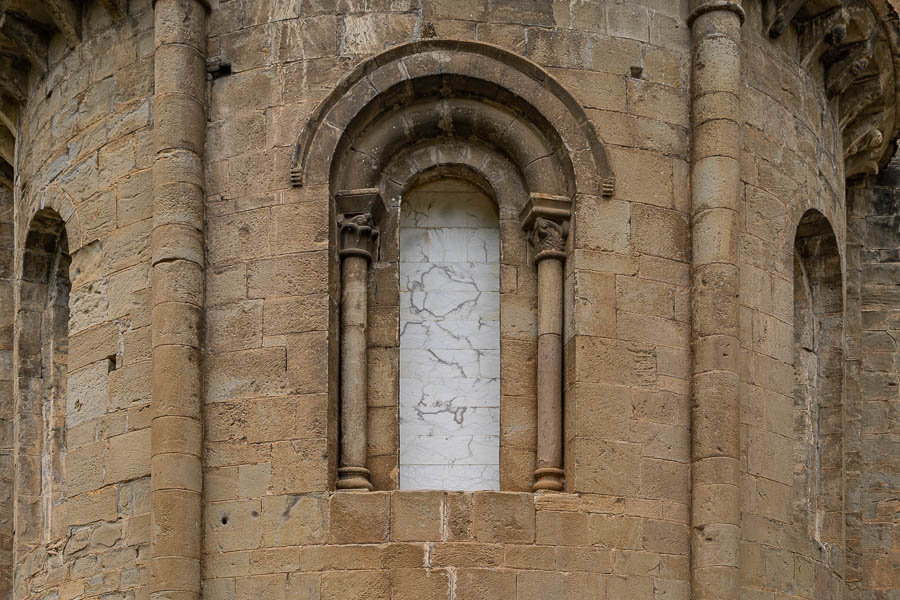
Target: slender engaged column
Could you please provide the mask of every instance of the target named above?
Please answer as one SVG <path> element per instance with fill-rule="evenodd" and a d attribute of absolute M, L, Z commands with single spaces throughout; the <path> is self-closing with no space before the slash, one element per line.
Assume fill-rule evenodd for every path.
<path fill-rule="evenodd" d="M 367 436 L 367 274 L 378 232 L 374 225 L 372 214 L 368 212 L 352 216 L 344 215 L 340 223 L 341 293 L 340 387 L 341 409 L 341 454 L 337 488 L 347 490 L 373 490 L 369 472 L 366 468 Z"/>
<path fill-rule="evenodd" d="M 533 195 L 521 216 L 534 249 L 538 275 L 538 346 L 536 379 L 537 397 L 537 449 L 533 491 L 560 491 L 564 490 L 563 449 L 563 361 L 564 281 L 565 244 L 568 232 L 569 199 Z"/>
<path fill-rule="evenodd" d="M 739 406 L 739 284 L 738 239 L 741 220 L 740 136 L 741 30 L 744 14 L 740 0 L 694 0 L 690 21 L 692 40 L 692 204 L 691 221 L 693 245 L 692 263 L 692 512 L 691 553 L 692 597 L 701 600 L 737 600 L 739 596 L 740 479 Z"/>
<path fill-rule="evenodd" d="M 150 595 L 151 600 L 196 600 L 200 598 L 202 522 L 202 330 L 204 298 L 204 151 L 206 124 L 206 20 L 209 7 L 205 0 L 158 0 L 154 2 L 155 20 L 155 78 L 152 186 L 153 208 L 151 276 L 152 290 L 151 557 L 153 580 Z"/>

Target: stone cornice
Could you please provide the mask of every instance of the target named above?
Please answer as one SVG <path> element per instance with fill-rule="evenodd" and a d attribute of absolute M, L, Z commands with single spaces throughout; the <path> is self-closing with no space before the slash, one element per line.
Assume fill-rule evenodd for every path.
<path fill-rule="evenodd" d="M 894 143 L 900 131 L 898 68 L 900 64 L 900 23 L 896 12 L 887 0 L 829 0 L 825 2 L 813 2 L 806 0 L 767 0 L 764 26 L 769 37 L 775 39 L 780 38 L 791 24 L 797 29 L 801 64 L 808 69 L 820 63 L 824 71 L 825 94 L 833 104 L 841 132 L 846 178 L 875 173 L 893 154 Z"/>

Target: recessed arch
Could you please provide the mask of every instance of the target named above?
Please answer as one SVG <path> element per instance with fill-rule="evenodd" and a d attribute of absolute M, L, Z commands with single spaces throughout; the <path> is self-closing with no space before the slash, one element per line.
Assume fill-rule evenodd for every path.
<path fill-rule="evenodd" d="M 332 318 L 332 370 L 341 372 L 328 389 L 333 406 L 340 402 L 340 442 L 340 464 L 330 466 L 338 489 L 390 489 L 397 486 L 399 439 L 396 407 L 367 405 L 366 390 L 382 384 L 378 397 L 393 388 L 398 365 L 378 382 L 368 381 L 369 353 L 399 365 L 398 299 L 389 289 L 399 286 L 399 218 L 403 194 L 425 177 L 456 172 L 485 191 L 498 205 L 500 233 L 500 314 L 517 315 L 501 324 L 501 354 L 516 359 L 500 359 L 504 382 L 501 402 L 500 487 L 505 490 L 564 489 L 564 452 L 562 412 L 565 314 L 574 315 L 574 296 L 564 293 L 564 263 L 574 245 L 579 205 L 600 203 L 612 195 L 614 181 L 607 156 L 593 125 L 578 102 L 544 70 L 524 58 L 487 44 L 427 39 L 394 48 L 357 66 L 319 106 L 298 137 L 291 174 L 292 185 L 306 188 L 302 196 L 328 203 L 333 218 L 330 239 L 332 279 L 342 291 L 339 317 Z M 539 270 L 548 281 L 538 284 Z"/>
<path fill-rule="evenodd" d="M 351 157 L 363 160 L 363 169 L 352 162 L 353 178 L 372 179 L 399 148 L 413 140 L 440 134 L 449 137 L 474 137 L 498 147 L 515 160 L 522 171 L 537 171 L 544 161 L 555 174 L 551 189 L 532 189 L 528 191 L 571 197 L 578 195 L 600 196 L 612 194 L 613 176 L 607 156 L 594 127 L 579 103 L 550 75 L 532 61 L 489 44 L 449 40 L 425 40 L 398 46 L 366 61 L 350 72 L 314 112 L 296 141 L 291 177 L 295 185 L 328 184 L 332 192 L 339 191 Z M 378 186 L 353 184 L 347 190 Z M 353 149 L 371 150 L 354 154 Z M 531 181 L 537 186 L 538 176 Z"/>
<path fill-rule="evenodd" d="M 802 467 L 795 471 L 795 492 L 801 495 L 795 499 L 811 538 L 817 542 L 835 544 L 843 548 L 844 510 L 843 487 L 844 325 L 844 296 L 841 255 L 836 235 L 826 216 L 815 209 L 809 209 L 800 219 L 794 240 L 794 332 L 795 414 L 797 418 L 797 463 Z"/>
<path fill-rule="evenodd" d="M 66 221 L 54 208 L 40 208 L 27 226 L 23 248 L 19 299 L 17 303 L 15 351 L 17 372 L 14 391 L 16 402 L 15 552 L 17 565 L 32 551 L 49 542 L 52 531 L 58 530 L 58 524 L 54 523 L 55 507 L 61 504 L 66 495 L 64 469 L 66 420 L 68 332 L 70 279 L 69 272 L 71 261 Z"/>

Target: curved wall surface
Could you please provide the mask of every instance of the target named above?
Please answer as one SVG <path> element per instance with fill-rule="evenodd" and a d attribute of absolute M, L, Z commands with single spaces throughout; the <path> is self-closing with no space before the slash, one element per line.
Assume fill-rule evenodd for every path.
<path fill-rule="evenodd" d="M 752 0 L 341 0 L 102 0 L 72 4 L 56 0 L 16 9 L 0 28 L 0 75 L 17 19 L 37 28 L 47 56 L 12 57 L 23 98 L 0 76 L 0 116 L 14 136 L 9 188 L 0 188 L 0 587 L 0 599 L 121 600 L 334 600 L 611 598 L 701 599 L 891 598 L 900 591 L 898 409 L 895 163 L 886 164 L 895 136 L 897 14 L 882 0 L 785 2 Z M 454 217 L 495 244 L 482 247 L 450 227 L 423 228 L 403 213 L 409 191 L 417 202 Z M 457 298 L 462 326 L 426 311 L 483 270 L 489 274 L 476 298 Z M 464 487 L 456 477 L 404 477 L 409 464 L 463 471 L 471 464 L 491 470 Z M 425 378 L 462 371 L 455 384 L 417 397 L 403 373 Z M 448 280 L 412 291 L 406 270 L 445 269 Z M 476 364 L 491 393 L 468 395 L 460 384 Z M 429 326 L 419 340 L 408 326 L 418 319 Z M 440 355 L 445 350 L 467 355 L 465 365 Z M 491 210 L 466 211 L 469 196 Z M 205 38 L 207 70 L 195 56 Z M 426 308 L 405 307 L 417 292 Z"/>

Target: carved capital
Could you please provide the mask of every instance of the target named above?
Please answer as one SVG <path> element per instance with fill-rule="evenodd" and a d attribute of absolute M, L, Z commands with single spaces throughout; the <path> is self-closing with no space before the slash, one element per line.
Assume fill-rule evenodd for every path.
<path fill-rule="evenodd" d="M 523 228 L 528 234 L 529 240 L 535 249 L 535 262 L 548 258 L 565 259 L 565 248 L 568 235 L 572 200 L 566 197 L 541 194 L 532 194 L 520 214 Z"/>
<path fill-rule="evenodd" d="M 535 221 L 529 236 L 530 241 L 536 251 L 535 262 L 548 258 L 565 259 L 565 249 L 568 232 L 568 221 L 559 223 L 543 217 L 538 217 Z"/>
<path fill-rule="evenodd" d="M 335 194 L 335 211 L 338 216 L 339 236 L 340 249 L 339 253 L 341 257 L 356 255 L 372 260 L 375 254 L 379 232 L 378 225 L 386 213 L 384 205 L 378 189 L 363 189 L 342 191 Z"/>
<path fill-rule="evenodd" d="M 371 261 L 375 250 L 377 238 L 379 233 L 371 213 L 364 213 L 350 216 L 343 215 L 339 222 L 340 232 L 339 236 L 340 242 L 340 248 L 339 253 L 342 258 L 346 256 L 362 256 Z"/>

